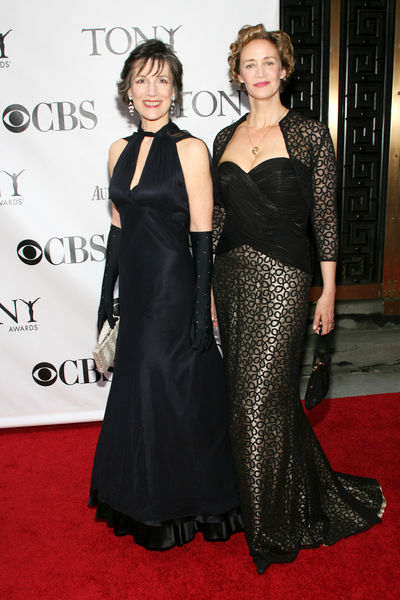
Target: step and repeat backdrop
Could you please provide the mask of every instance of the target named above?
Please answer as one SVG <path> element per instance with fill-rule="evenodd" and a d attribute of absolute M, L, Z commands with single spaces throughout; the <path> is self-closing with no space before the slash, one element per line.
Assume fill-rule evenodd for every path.
<path fill-rule="evenodd" d="M 111 370 L 105 377 L 96 371 L 91 351 L 96 341 L 96 319 L 110 218 L 107 166 L 108 147 L 116 139 L 130 134 L 135 127 L 117 96 L 116 85 L 124 61 L 132 49 L 145 39 L 156 37 L 172 45 L 184 65 L 184 98 L 177 124 L 205 140 L 211 149 L 214 134 L 248 110 L 246 102 L 229 83 L 227 57 L 230 44 L 242 25 L 263 22 L 269 30 L 278 28 L 279 0 L 255 0 L 234 5 L 226 0 L 204 0 L 192 3 L 182 0 L 130 3 L 120 0 L 111 3 L 104 0 L 69 1 L 61 4 L 48 0 L 31 3 L 16 0 L 1 11 L 0 24 L 0 213 L 0 243 L 1 285 L 0 289 L 1 387 L 0 427 L 91 421 L 102 419 L 112 375 Z"/>

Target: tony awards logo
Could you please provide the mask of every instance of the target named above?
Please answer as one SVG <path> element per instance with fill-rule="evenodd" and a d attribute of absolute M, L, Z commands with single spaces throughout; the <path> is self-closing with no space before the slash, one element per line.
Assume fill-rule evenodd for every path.
<path fill-rule="evenodd" d="M 34 300 L 26 300 L 21 298 L 13 299 L 6 304 L 1 302 L 0 303 L 0 326 L 7 325 L 9 333 L 38 331 L 39 326 L 36 316 L 36 304 L 40 298 L 40 296 Z"/>
<path fill-rule="evenodd" d="M 8 68 L 10 65 L 10 61 L 8 60 L 2 60 L 4 59 L 8 59 L 8 57 L 6 53 L 5 44 L 5 39 L 9 34 L 12 30 L 12 28 L 5 33 L 0 33 L 0 69 L 4 68 Z"/>
<path fill-rule="evenodd" d="M 21 194 L 19 178 L 26 169 L 23 169 L 17 173 L 4 170 L 0 172 L 8 176 L 8 188 L 10 193 L 12 187 L 12 194 L 6 192 L 7 188 L 4 185 L 3 189 L 4 190 L 0 189 L 0 206 L 19 206 L 23 204 L 23 199 Z"/>
<path fill-rule="evenodd" d="M 141 28 L 136 26 L 126 27 L 113 27 L 109 29 L 105 27 L 97 28 L 82 28 L 81 33 L 88 34 L 86 38 L 89 44 L 89 56 L 99 56 L 107 52 L 118 55 L 125 54 L 142 42 L 150 38 L 155 38 L 160 39 L 166 42 L 174 49 L 175 37 L 176 32 L 183 26 L 180 25 L 175 28 L 167 27 L 157 25 L 152 27 L 152 31 L 143 32 Z"/>

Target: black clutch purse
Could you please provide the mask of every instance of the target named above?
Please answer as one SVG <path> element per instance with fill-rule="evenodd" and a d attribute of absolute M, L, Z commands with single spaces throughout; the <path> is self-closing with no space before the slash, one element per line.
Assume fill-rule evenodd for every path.
<path fill-rule="evenodd" d="M 308 383 L 305 395 L 305 407 L 309 410 L 321 402 L 325 397 L 328 391 L 330 382 L 330 371 L 331 353 L 329 345 L 329 340 L 325 339 L 330 337 L 330 333 L 323 337 L 321 334 L 322 327 L 321 326 L 316 343 L 313 360 L 312 371 Z"/>

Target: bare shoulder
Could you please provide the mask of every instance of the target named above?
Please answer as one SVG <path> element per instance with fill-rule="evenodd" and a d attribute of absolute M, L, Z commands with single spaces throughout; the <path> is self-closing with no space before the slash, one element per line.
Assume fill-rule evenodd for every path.
<path fill-rule="evenodd" d="M 177 143 L 177 150 L 181 161 L 183 165 L 191 163 L 196 164 L 207 162 L 209 162 L 209 154 L 208 149 L 205 143 L 201 139 L 191 137 L 182 140 Z"/>
<path fill-rule="evenodd" d="M 110 159 L 115 156 L 118 158 L 121 153 L 128 143 L 126 139 L 120 138 L 112 143 L 109 149 L 109 155 Z"/>
<path fill-rule="evenodd" d="M 128 143 L 125 139 L 121 138 L 112 143 L 109 149 L 109 170 L 111 174 L 120 155 Z"/>

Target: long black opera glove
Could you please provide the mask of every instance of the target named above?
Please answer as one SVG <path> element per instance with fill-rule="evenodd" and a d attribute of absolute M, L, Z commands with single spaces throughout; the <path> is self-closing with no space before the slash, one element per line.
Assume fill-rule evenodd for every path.
<path fill-rule="evenodd" d="M 97 324 L 98 332 L 100 332 L 105 321 L 108 320 L 110 327 L 114 328 L 115 322 L 113 315 L 113 296 L 115 284 L 118 276 L 118 257 L 120 242 L 121 229 L 117 226 L 111 225 L 108 237 L 106 253 L 106 259 L 99 307 L 98 312 L 98 319 Z"/>
<path fill-rule="evenodd" d="M 199 355 L 210 347 L 213 339 L 213 330 L 211 316 L 211 277 L 213 260 L 212 259 L 212 231 L 204 232 L 190 232 L 194 265 L 196 280 L 194 295 L 194 301 L 190 331 L 190 338 L 192 347 Z"/>

